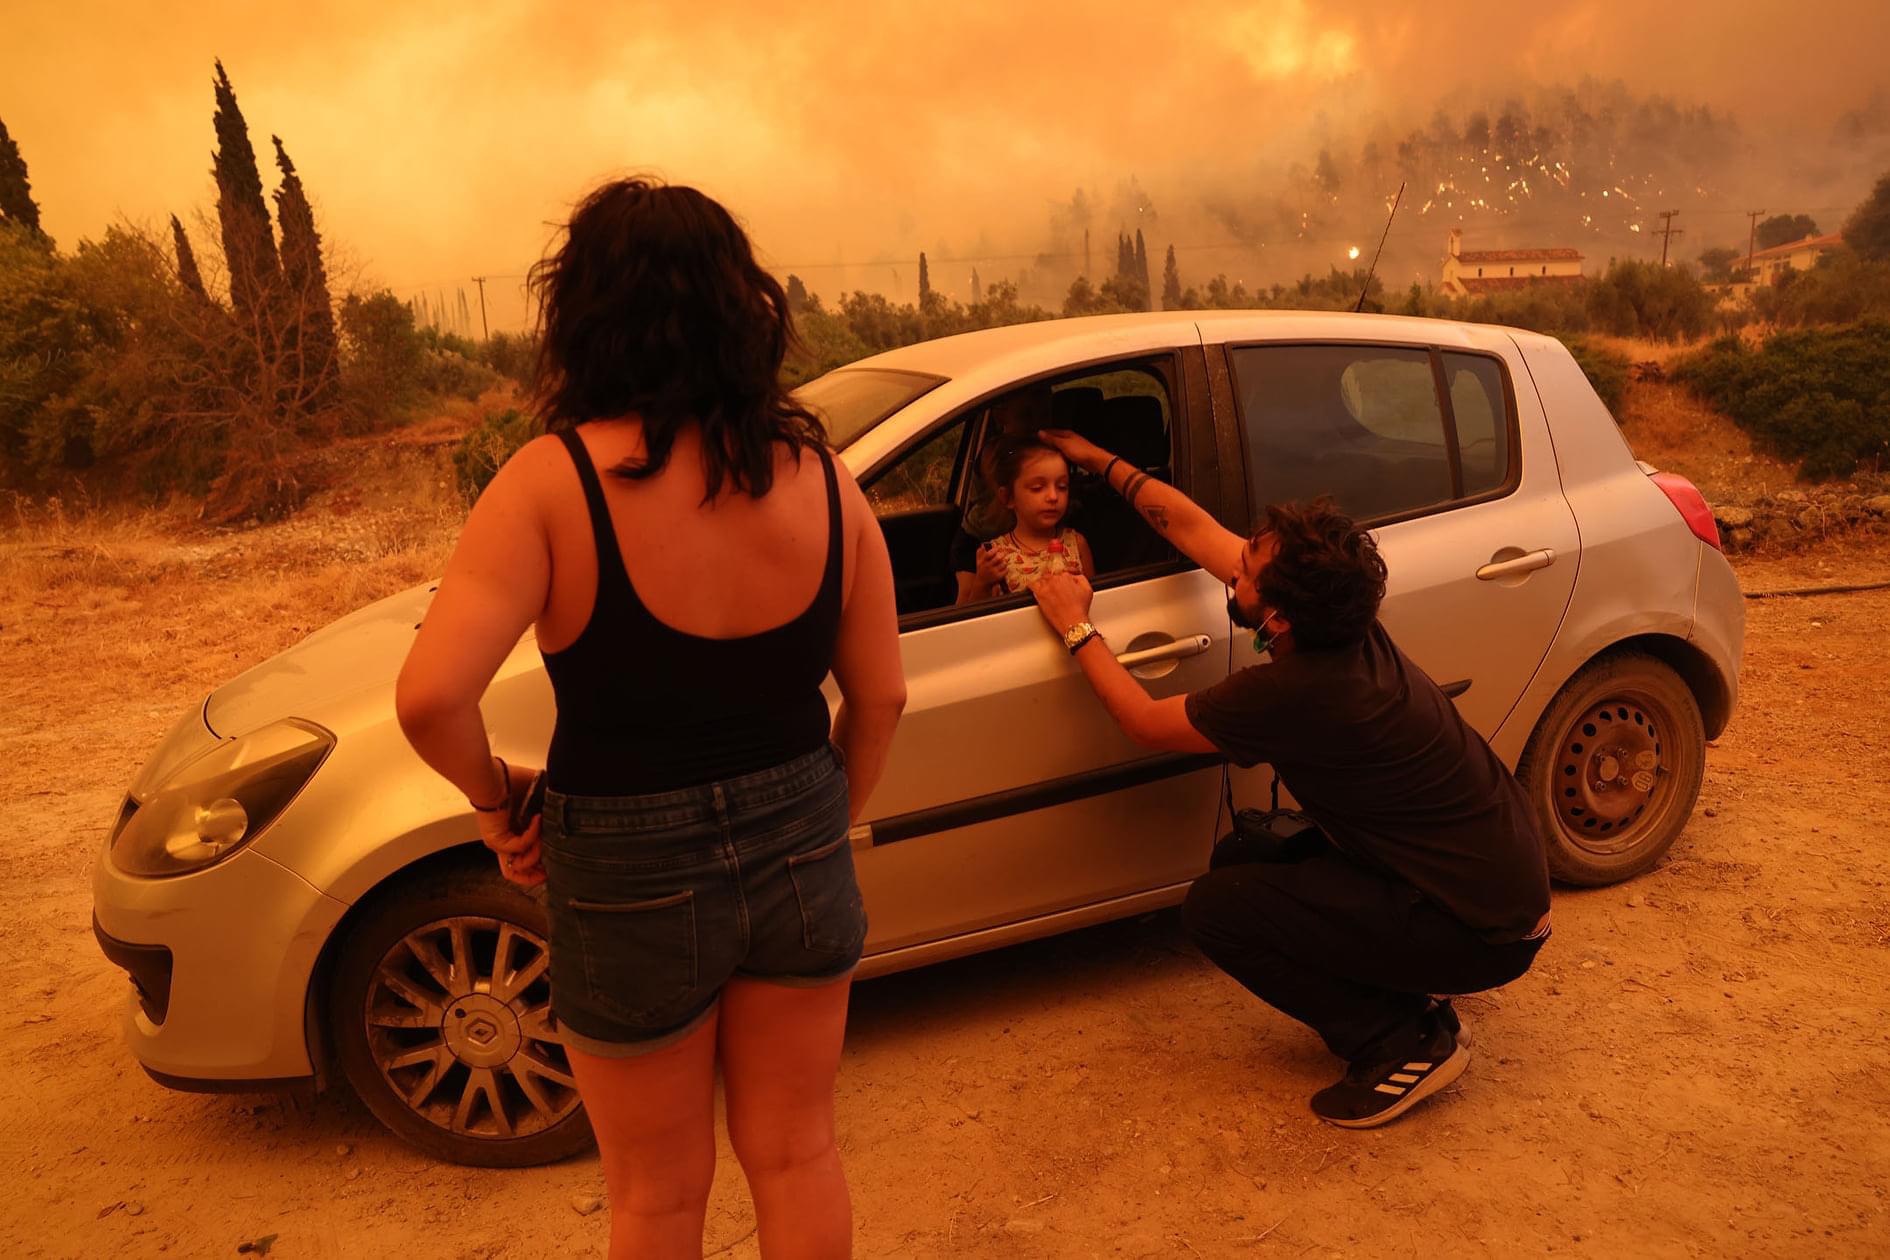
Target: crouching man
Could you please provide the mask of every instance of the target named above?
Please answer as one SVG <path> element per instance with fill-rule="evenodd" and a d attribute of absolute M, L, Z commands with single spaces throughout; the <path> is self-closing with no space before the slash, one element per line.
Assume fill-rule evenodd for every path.
<path fill-rule="evenodd" d="M 1347 1067 L 1340 1081 L 1312 1096 L 1312 1110 L 1329 1123 L 1363 1129 L 1388 1122 L 1457 1079 L 1468 1064 L 1467 1038 L 1446 996 L 1492 989 L 1525 974 L 1549 932 L 1549 890 L 1544 848 L 1530 805 L 1518 782 L 1427 675 L 1401 653 L 1377 618 L 1387 572 L 1372 537 L 1327 504 L 1269 506 L 1264 524 L 1246 540 L 1222 528 L 1197 504 L 1072 433 L 1045 433 L 1073 463 L 1100 474 L 1177 548 L 1232 588 L 1228 611 L 1269 658 L 1185 698 L 1151 699 L 1089 623 L 1090 589 L 1082 578 L 1059 574 L 1033 588 L 1042 614 L 1070 649 L 1107 711 L 1133 739 L 1155 749 L 1219 753 L 1243 767 L 1267 762 L 1318 829 L 1266 861 L 1238 842 L 1224 843 L 1187 898 L 1183 916 L 1190 935 L 1209 958 L 1263 1001 L 1315 1030 Z"/>

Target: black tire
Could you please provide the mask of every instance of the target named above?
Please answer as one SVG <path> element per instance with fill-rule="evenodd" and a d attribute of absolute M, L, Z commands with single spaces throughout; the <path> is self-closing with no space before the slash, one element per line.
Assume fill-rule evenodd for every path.
<path fill-rule="evenodd" d="M 1544 713 L 1519 762 L 1517 774 L 1528 794 L 1545 837 L 1550 874 L 1558 881 L 1577 886 L 1601 886 L 1625 880 L 1650 869 L 1670 847 L 1689 821 L 1703 779 L 1706 741 L 1698 700 L 1670 666 L 1645 653 L 1623 650 L 1590 664 L 1569 681 Z"/>
<path fill-rule="evenodd" d="M 522 1167 L 548 1163 L 585 1151 L 594 1144 L 590 1124 L 570 1080 L 568 1061 L 549 1022 L 549 981 L 544 969 L 547 928 L 542 904 L 504 881 L 486 862 L 441 864 L 383 887 L 346 927 L 326 999 L 336 1058 L 350 1084 L 369 1110 L 402 1139 L 439 1160 L 484 1167 Z"/>

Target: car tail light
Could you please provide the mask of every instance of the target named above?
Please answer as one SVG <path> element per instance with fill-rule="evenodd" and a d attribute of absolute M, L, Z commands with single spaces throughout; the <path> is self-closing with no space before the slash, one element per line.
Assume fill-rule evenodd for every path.
<path fill-rule="evenodd" d="M 1722 549 L 1716 522 L 1711 509 L 1701 493 L 1688 479 L 1674 473 L 1654 472 L 1649 478 L 1663 491 L 1683 517 L 1693 534 L 1717 550 Z"/>

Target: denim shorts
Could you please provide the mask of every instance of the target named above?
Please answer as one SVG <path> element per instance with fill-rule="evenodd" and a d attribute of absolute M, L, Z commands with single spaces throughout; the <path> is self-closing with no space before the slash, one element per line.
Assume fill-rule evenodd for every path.
<path fill-rule="evenodd" d="M 769 769 L 702 786 L 650 795 L 599 798 L 546 792 L 542 834 L 550 944 L 553 1013 L 566 1042 L 593 1054 L 625 1058 L 684 1038 L 712 1012 L 724 983 L 733 975 L 790 985 L 817 985 L 847 976 L 861 958 L 867 923 L 849 844 L 848 785 L 837 750 L 830 746 Z"/>

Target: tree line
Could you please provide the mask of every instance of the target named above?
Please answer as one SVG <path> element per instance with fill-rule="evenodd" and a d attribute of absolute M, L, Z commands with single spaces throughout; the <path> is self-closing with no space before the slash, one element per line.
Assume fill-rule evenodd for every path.
<path fill-rule="evenodd" d="M 234 86 L 219 60 L 211 80 L 214 208 L 182 218 L 173 212 L 164 231 L 123 222 L 65 252 L 45 233 L 20 147 L 0 121 L 0 484 L 43 490 L 76 475 L 160 496 L 179 490 L 200 497 L 213 520 L 268 516 L 291 510 L 304 491 L 297 470 L 308 449 L 325 441 L 399 418 L 405 406 L 428 392 L 474 394 L 506 375 L 523 376 L 524 338 L 500 338 L 484 346 L 416 324 L 414 308 L 386 291 L 333 294 L 328 255 L 304 181 L 282 137 L 271 134 L 276 187 L 268 195 Z"/>

